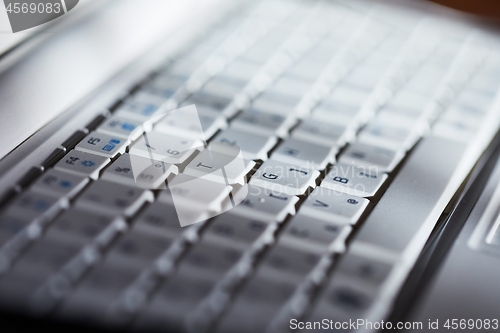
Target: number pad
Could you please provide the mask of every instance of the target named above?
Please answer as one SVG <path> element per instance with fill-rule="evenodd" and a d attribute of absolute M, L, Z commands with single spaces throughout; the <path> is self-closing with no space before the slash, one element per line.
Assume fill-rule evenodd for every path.
<path fill-rule="evenodd" d="M 388 177 L 386 173 L 378 173 L 375 169 L 377 168 L 363 167 L 359 167 L 352 165 L 343 164 L 339 163 L 339 164 L 334 165 L 328 174 L 322 182 L 321 186 L 329 189 L 361 197 L 373 197 Z"/>
<path fill-rule="evenodd" d="M 114 136 L 103 134 L 96 132 L 92 132 L 77 145 L 75 149 L 79 151 L 90 153 L 101 156 L 106 157 L 112 158 L 117 155 L 124 152 L 128 141 L 124 139 Z"/>
<path fill-rule="evenodd" d="M 257 186 L 263 187 L 276 193 L 284 193 L 290 195 L 302 195 L 310 187 L 315 187 L 315 180 L 319 175 L 318 171 L 309 169 L 304 167 L 295 166 L 271 160 L 264 163 L 256 172 L 250 180 L 250 184 Z"/>
<path fill-rule="evenodd" d="M 44 174 L 41 178 L 34 183 L 32 189 L 37 192 L 43 193 L 57 197 L 65 196 L 71 198 L 75 196 L 79 192 L 89 183 L 89 179 L 83 176 L 69 174 L 55 169 L 51 169 Z"/>
<path fill-rule="evenodd" d="M 319 187 L 312 192 L 302 206 L 299 213 L 319 219 L 323 219 L 327 221 L 334 221 L 340 223 L 353 224 L 357 222 L 369 203 L 370 200 Z"/>
<path fill-rule="evenodd" d="M 109 163 L 110 159 L 105 157 L 95 155 L 75 150 L 72 150 L 60 161 L 56 164 L 54 168 L 62 171 L 84 176 L 89 177 L 95 180 L 99 177 L 99 171 L 103 168 Z"/>
<path fill-rule="evenodd" d="M 150 191 L 124 185 L 103 180 L 99 180 L 90 186 L 77 201 L 76 206 L 94 211 L 98 210 L 104 213 L 130 216 L 135 214 L 145 202 L 149 201 L 149 202 L 153 201 L 153 195 Z"/>
<path fill-rule="evenodd" d="M 193 140 L 180 138 L 153 131 L 140 138 L 130 149 L 130 154 L 140 156 L 173 164 L 181 164 L 187 160 L 197 149 L 203 149 L 203 143 L 199 140 Z"/>
<path fill-rule="evenodd" d="M 177 174 L 178 170 L 177 166 L 161 161 L 152 160 L 144 157 L 127 154 L 123 154 L 108 168 L 104 171 L 102 178 L 108 180 L 117 182 L 132 186 L 136 186 L 148 189 L 155 189 L 160 187 L 170 175 Z"/>

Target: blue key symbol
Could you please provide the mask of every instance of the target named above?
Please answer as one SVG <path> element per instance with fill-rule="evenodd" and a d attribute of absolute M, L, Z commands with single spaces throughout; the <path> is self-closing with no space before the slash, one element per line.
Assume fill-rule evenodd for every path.
<path fill-rule="evenodd" d="M 85 160 L 81 162 L 83 166 L 87 167 L 91 167 L 95 165 L 96 164 L 92 161 L 88 160 Z"/>
<path fill-rule="evenodd" d="M 137 127 L 134 125 L 129 123 L 126 123 L 122 124 L 122 129 L 126 131 L 132 131 Z"/>
<path fill-rule="evenodd" d="M 62 181 L 61 181 L 59 185 L 64 188 L 69 188 L 73 185 L 72 184 L 70 181 L 64 180 Z"/>
<path fill-rule="evenodd" d="M 108 144 L 106 145 L 101 149 L 104 151 L 105 151 L 109 152 L 113 150 L 116 146 L 112 144 Z"/>

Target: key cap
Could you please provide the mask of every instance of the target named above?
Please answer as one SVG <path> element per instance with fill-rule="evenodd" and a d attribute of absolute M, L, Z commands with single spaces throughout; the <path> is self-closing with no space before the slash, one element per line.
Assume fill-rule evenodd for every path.
<path fill-rule="evenodd" d="M 170 175 L 174 175 L 178 173 L 178 169 L 175 165 L 139 156 L 127 154 L 123 154 L 104 171 L 102 179 L 113 181 L 127 185 L 136 186 L 148 189 L 154 189 L 159 188 L 162 184 L 165 189 L 164 183 Z"/>
<path fill-rule="evenodd" d="M 342 275 L 359 280 L 362 284 L 370 285 L 376 288 L 384 282 L 394 266 L 390 263 L 380 260 L 380 258 L 373 258 L 368 255 L 362 255 L 351 252 L 345 255 L 341 260 L 338 267 L 335 272 L 335 274 Z"/>
<path fill-rule="evenodd" d="M 218 142 L 236 145 L 241 149 L 244 159 L 255 160 L 266 160 L 268 152 L 275 146 L 278 140 L 275 136 L 265 136 L 254 133 L 248 133 L 232 129 L 228 129 L 216 135 L 212 142 Z"/>
<path fill-rule="evenodd" d="M 134 267 L 139 269 L 143 269 L 153 264 L 155 259 L 157 259 L 163 252 L 167 250 L 174 239 L 163 234 L 157 234 L 155 235 L 143 233 L 137 230 L 135 230 L 126 234 L 115 243 L 109 251 L 105 262 L 115 265 Z"/>
<path fill-rule="evenodd" d="M 163 235 L 169 236 L 173 238 L 176 237 L 185 230 L 180 225 L 175 206 L 160 201 L 156 201 L 149 206 L 144 210 L 133 224 L 132 229 L 144 234 Z"/>
<path fill-rule="evenodd" d="M 4 215 L 0 217 L 0 247 L 20 232 L 29 225 L 32 221 L 21 219 L 15 216 Z"/>
<path fill-rule="evenodd" d="M 298 197 L 281 193 L 273 192 L 257 186 L 248 185 L 248 193 L 243 201 L 230 212 L 240 215 L 244 217 L 249 216 L 266 221 L 283 221 L 288 214 L 295 215 L 295 205 L 299 199 Z"/>
<path fill-rule="evenodd" d="M 339 162 L 346 164 L 350 164 L 362 167 L 374 168 L 378 168 L 378 172 L 391 172 L 401 160 L 404 156 L 404 153 L 400 151 L 395 151 L 383 148 L 373 146 L 363 143 L 356 142 L 349 146 L 347 148 L 340 157 Z"/>
<path fill-rule="evenodd" d="M 99 133 L 100 132 L 92 132 L 83 139 L 75 148 L 76 150 L 93 154 L 105 157 L 113 158 L 118 154 L 124 153 L 128 141 L 117 137 Z"/>
<path fill-rule="evenodd" d="M 109 163 L 110 159 L 100 156 L 75 150 L 72 150 L 60 161 L 54 166 L 54 168 L 62 171 L 87 177 L 89 177 L 95 180 L 99 177 L 99 171 L 103 168 Z"/>
<path fill-rule="evenodd" d="M 72 198 L 84 188 L 89 183 L 89 179 L 83 176 L 63 172 L 56 169 L 50 169 L 32 185 L 32 190 L 43 194 L 52 195 L 59 198 L 64 196 L 65 197 Z"/>
<path fill-rule="evenodd" d="M 319 175 L 318 171 L 302 167 L 292 165 L 276 161 L 270 160 L 265 162 L 256 172 L 252 177 L 249 183 L 252 185 L 259 186 L 278 193 L 283 193 L 291 195 L 299 195 L 304 194 L 309 187 L 315 187 L 315 180 Z"/>
<path fill-rule="evenodd" d="M 121 138 L 130 141 L 134 141 L 141 135 L 143 131 L 149 132 L 151 128 L 150 124 L 135 120 L 128 119 L 123 117 L 114 116 L 104 121 L 97 129 L 98 132 L 106 134 L 112 136 Z"/>
<path fill-rule="evenodd" d="M 340 147 L 350 140 L 354 139 L 354 133 L 344 126 L 336 124 L 331 124 L 313 119 L 308 119 L 301 122 L 292 133 L 291 137 L 297 139 L 317 144 L 331 146 L 335 145 Z"/>
<path fill-rule="evenodd" d="M 50 220 L 57 215 L 60 211 L 68 206 L 67 201 L 61 200 L 61 197 L 55 197 L 35 192 L 30 190 L 24 193 L 7 208 L 5 215 L 15 216 L 16 218 L 27 221 L 32 221 L 44 222 Z"/>
<path fill-rule="evenodd" d="M 182 106 L 195 104 L 198 110 L 202 113 L 206 111 L 214 112 L 226 116 L 232 116 L 228 114 L 226 109 L 232 100 L 224 97 L 207 94 L 199 92 L 193 95 L 192 95 L 180 105 Z"/>
<path fill-rule="evenodd" d="M 340 102 L 330 101 L 327 100 L 317 108 L 315 108 L 312 112 L 311 118 L 317 121 L 329 124 L 340 126 L 347 126 L 351 125 L 355 117 L 359 110 L 359 106 Z"/>
<path fill-rule="evenodd" d="M 370 200 L 319 187 L 310 194 L 300 209 L 300 213 L 314 218 L 323 219 L 327 221 L 334 221 L 340 223 L 352 224 L 356 223 L 366 208 Z"/>
<path fill-rule="evenodd" d="M 239 216 L 230 212 L 226 212 L 220 215 L 212 221 L 207 229 L 204 233 L 203 238 L 207 241 L 226 246 L 236 247 L 245 250 L 250 247 L 253 242 L 260 236 L 261 236 L 268 226 L 268 223 L 254 218 L 255 217 L 245 217 Z"/>
<path fill-rule="evenodd" d="M 361 131 L 358 135 L 358 140 L 359 142 L 393 150 L 404 149 L 410 149 L 415 144 L 419 137 L 420 136 L 411 129 L 399 126 L 392 126 L 377 120 L 370 123 L 364 128 Z"/>
<path fill-rule="evenodd" d="M 271 114 L 277 114 L 287 116 L 294 112 L 295 108 L 298 104 L 301 98 L 300 96 L 293 96 L 269 92 L 261 94 L 257 99 L 255 99 L 252 105 L 253 108 L 262 112 L 267 112 Z"/>
<path fill-rule="evenodd" d="M 328 163 L 333 163 L 335 159 L 335 155 L 338 151 L 338 147 L 334 146 L 329 147 L 291 138 L 293 139 L 288 139 L 282 142 L 272 154 L 271 158 L 274 160 L 294 165 L 298 165 L 306 167 L 310 169 L 322 170 L 325 169 Z"/>
<path fill-rule="evenodd" d="M 339 163 L 334 165 L 326 177 L 322 180 L 321 187 L 322 187 L 360 197 L 369 197 L 374 196 L 386 180 L 389 177 L 384 173 L 378 173 L 375 169 L 377 168 L 358 167 Z"/>
<path fill-rule="evenodd" d="M 219 96 L 224 98 L 231 99 L 243 89 L 245 82 L 234 80 L 229 80 L 220 76 L 216 76 L 204 85 L 201 91 L 203 93 L 212 96 Z"/>
<path fill-rule="evenodd" d="M 169 191 L 164 191 L 161 195 L 160 200 L 170 203 L 175 205 L 181 226 L 203 221 L 221 212 L 223 201 L 228 200 L 232 187 L 228 185 L 222 180 L 217 181 L 191 177 L 184 174 L 182 174 L 175 177 L 168 185 Z"/>
<path fill-rule="evenodd" d="M 140 92 L 135 95 L 130 99 L 126 101 L 126 103 L 115 112 L 115 116 L 121 117 L 129 119 L 138 121 L 143 123 L 151 119 L 159 108 L 161 106 L 167 101 L 164 98 L 146 93 Z"/>
<path fill-rule="evenodd" d="M 155 125 L 155 130 L 167 134 L 190 139 L 198 139 L 204 141 L 206 141 L 212 137 L 218 130 L 227 128 L 227 123 L 224 117 L 221 116 L 214 112 L 202 109 L 194 114 L 188 113 L 185 117 L 167 114 L 164 118 Z M 175 112 L 182 110 L 182 108 Z"/>
<path fill-rule="evenodd" d="M 104 180 L 99 180 L 92 184 L 79 198 L 76 203 L 76 207 L 109 214 L 131 216 L 135 214 L 145 202 L 152 202 L 154 198 L 152 192 L 134 187 L 116 183 L 114 183 Z"/>
<path fill-rule="evenodd" d="M 196 149 L 203 149 L 203 143 L 199 140 L 195 140 L 185 139 L 167 135 L 156 131 L 152 131 L 139 139 L 130 149 L 130 154 L 140 156 L 173 164 L 180 164 L 186 161 L 194 153 Z"/>
<path fill-rule="evenodd" d="M 313 218 L 307 215 L 299 213 L 288 222 L 280 235 L 279 243 L 294 248 L 299 249 L 303 248 L 320 254 L 324 254 L 331 249 L 345 249 L 345 240 L 351 231 L 351 227 L 341 223 L 337 223 Z"/>
<path fill-rule="evenodd" d="M 269 113 L 260 111 L 257 109 L 252 108 L 239 114 L 231 123 L 231 129 L 246 131 L 250 133 L 256 133 L 264 135 L 275 135 L 279 137 L 284 137 L 288 136 L 288 132 L 292 126 L 296 123 L 296 119 L 294 117 L 290 116 Z"/>
<path fill-rule="evenodd" d="M 255 161 L 243 160 L 239 149 L 235 146 L 216 142 L 217 143 L 211 143 L 206 149 L 201 152 L 188 164 L 184 170 L 184 174 L 196 177 L 203 177 L 208 180 L 221 181 L 225 181 L 224 178 L 228 181 L 229 184 L 239 184 L 244 185 L 246 181 L 246 176 L 256 164 Z M 222 169 L 223 168 L 223 173 L 214 171 Z"/>
<path fill-rule="evenodd" d="M 116 219 L 110 216 L 96 213 L 93 211 L 87 211 L 80 209 L 73 208 L 65 212 L 54 221 L 48 229 L 43 238 L 47 240 L 62 241 L 70 241 L 75 244 L 80 244 L 81 247 L 93 241 L 97 241 L 96 239 L 105 229 L 109 228 Z M 108 242 L 112 240 L 106 239 Z M 103 246 L 108 244 L 102 244 Z"/>

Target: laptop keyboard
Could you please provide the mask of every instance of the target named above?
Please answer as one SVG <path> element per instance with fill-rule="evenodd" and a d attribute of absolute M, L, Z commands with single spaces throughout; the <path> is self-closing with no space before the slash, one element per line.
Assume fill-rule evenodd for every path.
<path fill-rule="evenodd" d="M 417 236 L 396 229 L 372 232 L 369 217 L 402 168 L 419 168 L 410 157 L 422 139 L 431 136 L 480 152 L 489 139 L 483 128 L 496 121 L 498 112 L 491 108 L 500 80 L 497 46 L 486 34 L 416 10 L 386 6 L 376 2 L 334 1 L 270 1 L 251 5 L 232 13 L 183 53 L 167 60 L 153 75 L 148 75 L 128 96 L 62 144 L 66 153 L 54 152 L 53 165 L 40 174 L 0 212 L 0 305 L 5 309 L 117 328 L 173 330 L 196 332 L 287 331 L 290 319 L 318 320 L 328 318 L 340 321 L 359 318 L 385 318 L 398 287 L 394 282 L 389 293 L 381 292 L 398 263 L 393 252 L 384 252 L 383 242 L 412 243 Z M 233 197 L 245 186 L 249 192 L 240 205 L 212 219 L 182 228 L 164 183 L 183 175 L 200 176 L 213 156 L 200 148 L 205 137 L 209 144 L 233 142 L 240 147 L 246 168 L 228 177 Z M 205 211 L 221 209 L 227 186 L 202 188 L 185 203 L 200 217 Z M 155 117 L 160 111 L 196 104 L 203 134 L 184 122 L 167 122 Z M 437 168 L 435 174 L 412 173 L 397 196 L 404 197 L 414 190 L 421 177 L 438 177 L 448 171 Z M 161 161 L 139 179 L 132 174 L 132 160 L 147 163 L 152 159 Z M 358 237 L 366 244 L 376 244 L 378 251 L 349 250 Z M 447 145 L 433 147 L 437 155 L 448 156 Z"/>

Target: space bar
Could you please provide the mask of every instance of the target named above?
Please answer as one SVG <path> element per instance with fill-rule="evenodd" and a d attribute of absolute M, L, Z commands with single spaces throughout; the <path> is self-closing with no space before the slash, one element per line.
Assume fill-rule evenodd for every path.
<path fill-rule="evenodd" d="M 441 214 L 469 172 L 475 160 L 465 154 L 467 145 L 439 137 L 431 136 L 423 139 L 412 153 L 363 225 L 351 244 L 350 249 L 356 252 L 376 251 L 387 255 L 400 262 L 404 260 L 407 264 L 411 265 L 421 251 Z"/>

